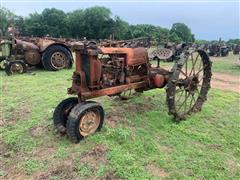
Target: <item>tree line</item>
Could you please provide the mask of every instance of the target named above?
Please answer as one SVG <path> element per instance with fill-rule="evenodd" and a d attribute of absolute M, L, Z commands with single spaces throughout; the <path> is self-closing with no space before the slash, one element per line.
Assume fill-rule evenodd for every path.
<path fill-rule="evenodd" d="M 129 39 L 141 37 L 150 37 L 154 41 L 160 43 L 173 42 L 177 43 L 184 42 L 194 42 L 195 40 L 194 36 L 191 32 L 191 29 L 183 23 L 174 23 L 170 29 L 164 28 L 157 26 L 145 24 L 132 25 L 122 19 L 118 16 L 113 16 L 111 10 L 105 7 L 96 6 L 85 9 L 79 9 L 66 13 L 64 11 L 54 8 L 46 8 L 40 13 L 35 12 L 26 17 L 19 16 L 4 7 L 0 9 L 1 21 L 0 34 L 4 35 L 7 31 L 7 28 L 11 25 L 15 26 L 19 31 L 21 36 L 31 36 L 42 37 L 48 35 L 52 37 L 76 38 L 79 39 L 85 37 L 88 39 L 107 39 L 111 38 L 116 40 Z"/>

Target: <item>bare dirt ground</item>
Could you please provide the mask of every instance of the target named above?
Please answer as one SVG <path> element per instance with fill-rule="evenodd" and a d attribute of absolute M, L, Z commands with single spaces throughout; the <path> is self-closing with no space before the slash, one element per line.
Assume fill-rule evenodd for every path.
<path fill-rule="evenodd" d="M 212 77 L 211 86 L 214 88 L 224 90 L 236 92 L 240 93 L 240 77 L 237 75 L 233 75 L 222 73 L 220 73 L 214 72 Z"/>

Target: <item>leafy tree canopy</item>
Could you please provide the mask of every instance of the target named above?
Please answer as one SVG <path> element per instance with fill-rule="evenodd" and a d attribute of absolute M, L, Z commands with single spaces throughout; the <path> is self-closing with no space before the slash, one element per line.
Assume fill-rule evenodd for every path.
<path fill-rule="evenodd" d="M 109 8 L 98 6 L 84 9 L 78 9 L 68 13 L 58 9 L 54 8 L 49 9 L 49 8 L 44 9 L 41 13 L 34 12 L 27 17 L 18 16 L 6 8 L 0 8 L 0 20 L 1 24 L 0 29 L 0 35 L 4 35 L 7 33 L 7 29 L 10 25 L 14 25 L 19 31 L 22 36 L 33 36 L 42 37 L 48 35 L 52 37 L 79 38 L 78 39 L 85 37 L 88 39 L 98 39 L 113 38 L 117 40 L 124 39 L 128 39 L 142 37 L 149 37 L 157 44 L 172 42 L 178 43 L 183 42 L 194 42 L 195 38 L 190 29 L 185 23 L 174 23 L 169 31 L 169 29 L 147 24 L 143 24 L 131 25 L 117 16 L 113 16 Z M 230 39 L 229 43 L 240 43 L 238 39 Z"/>

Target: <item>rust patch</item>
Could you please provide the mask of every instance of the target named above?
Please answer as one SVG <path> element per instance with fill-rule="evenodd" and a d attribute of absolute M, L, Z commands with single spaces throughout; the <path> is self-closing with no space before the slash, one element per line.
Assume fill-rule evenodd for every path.
<path fill-rule="evenodd" d="M 145 168 L 148 172 L 154 176 L 159 177 L 169 177 L 169 173 L 167 173 L 164 169 L 160 168 L 153 164 L 147 164 L 149 165 L 145 166 Z"/>

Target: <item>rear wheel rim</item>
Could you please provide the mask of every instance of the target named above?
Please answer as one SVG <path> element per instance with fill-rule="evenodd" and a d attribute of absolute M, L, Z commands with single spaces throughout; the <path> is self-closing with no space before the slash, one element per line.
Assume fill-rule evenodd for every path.
<path fill-rule="evenodd" d="M 58 69 L 62 69 L 66 67 L 67 67 L 67 56 L 62 52 L 54 52 L 51 57 L 50 60 L 51 64 L 54 68 L 60 70 Z"/>
<path fill-rule="evenodd" d="M 174 76 L 172 80 L 174 86 L 168 90 L 169 92 L 170 104 L 169 102 L 170 113 L 174 115 L 177 120 L 183 119 L 189 114 L 196 111 L 200 110 L 203 103 L 206 99 L 207 92 L 210 87 L 211 71 L 211 62 L 202 54 L 202 56 L 197 50 L 195 52 L 188 54 L 187 58 L 184 63 L 177 67 L 176 72 L 173 76 Z"/>
<path fill-rule="evenodd" d="M 202 86 L 203 69 L 203 65 L 202 61 L 199 57 L 199 54 L 194 58 L 192 53 L 185 62 L 185 63 L 180 71 L 179 77 L 179 81 L 182 81 L 176 87 L 175 101 L 176 111 L 180 116 L 183 116 L 191 111 L 197 100 L 197 98 L 200 94 L 200 93 Z M 189 68 L 190 64 L 191 66 L 189 70 Z"/>
<path fill-rule="evenodd" d="M 90 110 L 92 111 L 88 111 L 81 117 L 79 127 L 79 131 L 82 136 L 87 136 L 94 133 L 98 128 L 100 124 L 100 115 L 99 111 L 95 110 Z"/>

